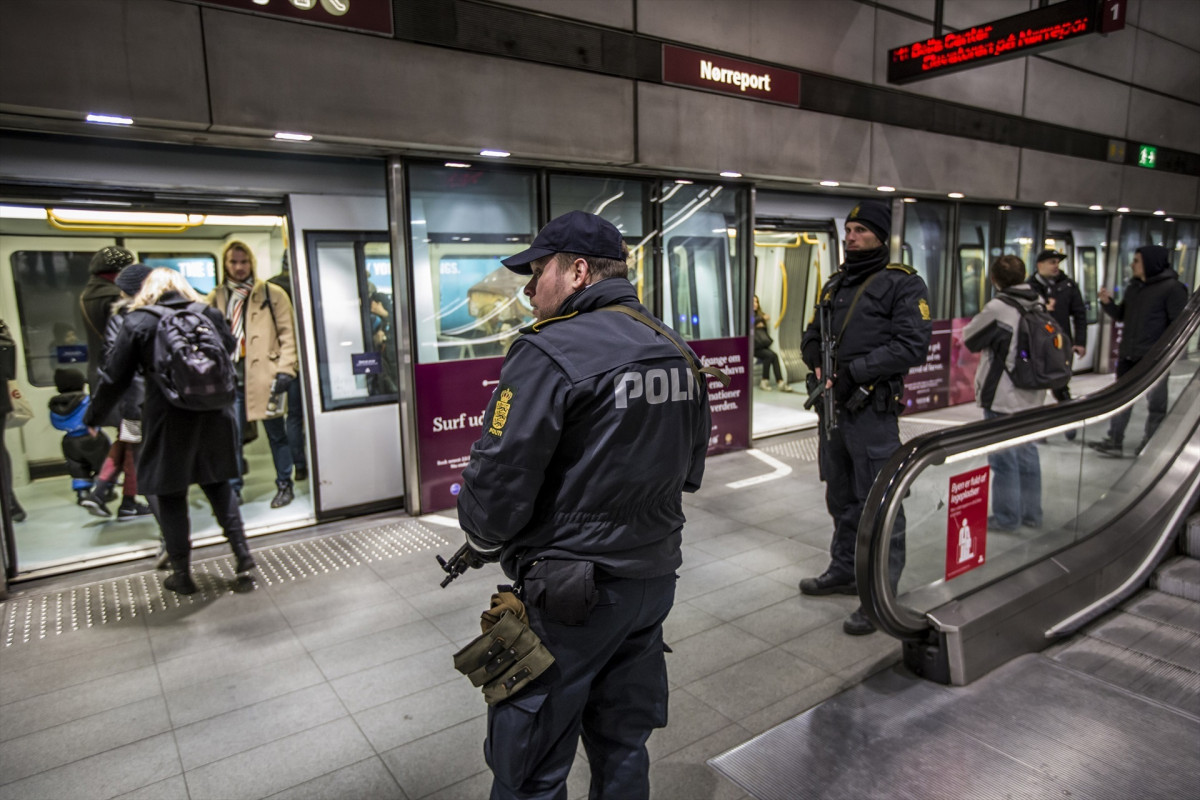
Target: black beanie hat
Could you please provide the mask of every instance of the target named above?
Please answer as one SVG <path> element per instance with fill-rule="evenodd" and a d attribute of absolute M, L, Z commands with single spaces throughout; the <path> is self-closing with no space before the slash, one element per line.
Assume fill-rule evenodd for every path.
<path fill-rule="evenodd" d="M 136 260 L 132 252 L 123 247 L 113 245 L 102 248 L 93 255 L 89 265 L 90 274 L 117 272 Z"/>
<path fill-rule="evenodd" d="M 152 272 L 153 268 L 140 263 L 134 263 L 122 269 L 113 282 L 123 292 L 131 296 L 136 296 L 140 290 L 147 276 Z"/>
<path fill-rule="evenodd" d="M 1169 268 L 1170 262 L 1169 256 L 1170 252 L 1166 247 L 1155 245 L 1146 245 L 1135 250 L 1142 256 L 1143 269 L 1146 279 L 1151 278 L 1163 272 Z"/>
<path fill-rule="evenodd" d="M 55 386 L 60 393 L 65 393 L 82 391 L 85 385 L 86 379 L 84 375 L 80 370 L 73 368 L 59 368 L 55 370 L 54 376 Z"/>
<path fill-rule="evenodd" d="M 890 234 L 892 215 L 890 204 L 875 200 L 865 200 L 855 206 L 847 217 L 847 222 L 854 221 L 859 222 L 872 231 L 884 246 L 888 245 Z"/>

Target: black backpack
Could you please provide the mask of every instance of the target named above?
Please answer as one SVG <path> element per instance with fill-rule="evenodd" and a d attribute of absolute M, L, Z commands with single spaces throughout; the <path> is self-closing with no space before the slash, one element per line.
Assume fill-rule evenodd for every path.
<path fill-rule="evenodd" d="M 208 306 L 200 302 L 193 302 L 181 309 L 154 305 L 142 308 L 159 318 L 154 345 L 152 376 L 170 403 L 180 408 L 193 411 L 210 411 L 232 406 L 235 399 L 235 370 L 230 356 L 214 322 L 204 313 Z"/>
<path fill-rule="evenodd" d="M 1072 375 L 1073 352 L 1071 339 L 1041 303 L 1036 303 L 1027 308 L 1014 298 L 1002 293 L 995 295 L 1001 300 L 1017 309 L 1021 313 L 1017 331 L 1017 350 L 1014 367 L 1009 373 L 1014 386 L 1023 389 L 1061 389 L 1067 385 Z"/>

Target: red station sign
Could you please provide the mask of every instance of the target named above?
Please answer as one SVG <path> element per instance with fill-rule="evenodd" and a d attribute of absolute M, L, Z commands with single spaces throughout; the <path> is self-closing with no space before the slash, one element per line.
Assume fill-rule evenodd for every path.
<path fill-rule="evenodd" d="M 664 83 L 678 85 L 798 107 L 800 96 L 800 76 L 797 72 L 665 44 L 662 49 Z"/>
<path fill-rule="evenodd" d="M 900 84 L 1045 51 L 1094 32 L 1109 33 L 1124 28 L 1126 0 L 1066 0 L 1059 3 L 999 20 L 891 49 L 888 54 L 888 83 Z"/>

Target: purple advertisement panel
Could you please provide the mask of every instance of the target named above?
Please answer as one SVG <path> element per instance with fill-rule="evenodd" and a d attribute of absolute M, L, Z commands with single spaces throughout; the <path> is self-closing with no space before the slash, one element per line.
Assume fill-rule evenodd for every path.
<path fill-rule="evenodd" d="M 975 377 L 981 353 L 972 353 L 963 343 L 963 330 L 970 321 L 970 317 L 952 319 L 952 332 L 950 374 L 950 405 L 954 405 L 975 402 Z"/>
<path fill-rule="evenodd" d="M 745 336 L 732 338 L 690 341 L 689 345 L 701 359 L 703 366 L 716 366 L 730 377 L 729 387 L 723 387 L 713 377 L 707 380 L 712 422 L 708 453 L 714 454 L 750 448 L 750 373 L 752 366 L 750 359 L 750 342 Z"/>
<path fill-rule="evenodd" d="M 904 397 L 905 413 L 916 413 L 943 407 L 949 404 L 949 393 L 952 320 L 935 320 L 932 324 L 932 336 L 925 363 L 912 368 L 904 379 L 905 388 Z"/>
<path fill-rule="evenodd" d="M 416 410 L 418 434 L 421 505 L 424 512 L 432 512 L 454 507 L 461 484 L 462 472 L 468 464 L 471 446 L 480 438 L 485 412 L 498 381 L 503 357 L 430 364 L 417 364 L 415 368 Z"/>

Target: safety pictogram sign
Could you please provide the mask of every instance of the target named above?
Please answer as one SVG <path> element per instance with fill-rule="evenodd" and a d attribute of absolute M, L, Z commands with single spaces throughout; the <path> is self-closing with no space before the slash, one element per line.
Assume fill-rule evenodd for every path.
<path fill-rule="evenodd" d="M 959 576 L 985 563 L 988 501 L 990 468 L 985 466 L 950 478 L 947 531 L 946 567 L 945 578 L 949 580 Z"/>

